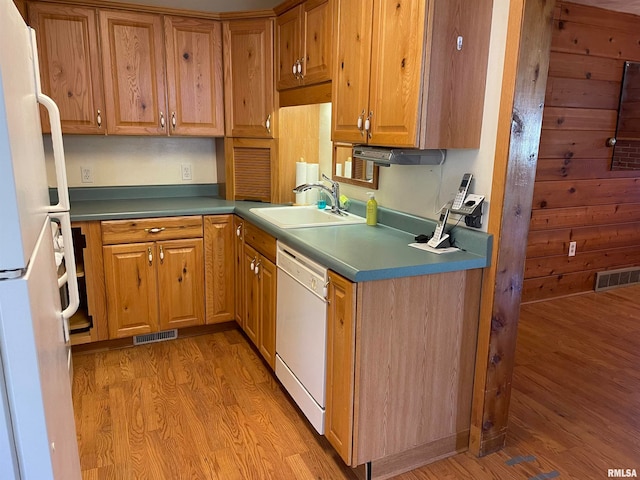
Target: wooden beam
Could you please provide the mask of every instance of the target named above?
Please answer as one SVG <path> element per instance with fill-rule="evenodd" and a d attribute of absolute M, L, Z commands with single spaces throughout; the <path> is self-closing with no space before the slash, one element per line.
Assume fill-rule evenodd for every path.
<path fill-rule="evenodd" d="M 485 270 L 477 355 L 470 439 L 470 450 L 477 455 L 485 455 L 503 447 L 505 442 L 521 295 L 528 233 L 547 79 L 555 4 L 555 0 L 513 0 L 510 7 L 504 70 L 491 199 L 492 210 L 487 231 L 495 236 L 491 267 Z"/>

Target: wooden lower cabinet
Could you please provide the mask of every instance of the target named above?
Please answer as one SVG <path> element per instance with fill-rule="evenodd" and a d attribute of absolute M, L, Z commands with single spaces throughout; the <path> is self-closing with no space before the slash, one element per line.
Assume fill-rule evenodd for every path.
<path fill-rule="evenodd" d="M 356 295 L 357 285 L 329 270 L 327 321 L 327 356 L 326 391 L 325 435 L 330 444 L 334 447 L 343 460 L 350 465 L 352 457 L 354 379 L 354 368 Z"/>
<path fill-rule="evenodd" d="M 271 367 L 275 369 L 275 343 L 276 321 L 276 265 L 249 244 L 245 244 L 243 257 L 244 279 L 244 300 L 245 314 L 243 330 L 256 346 L 264 358 Z"/>
<path fill-rule="evenodd" d="M 234 215 L 215 215 L 204 217 L 204 235 L 205 287 L 206 323 L 211 324 L 229 321 L 235 319 L 234 278 L 235 252 L 235 233 L 233 219 Z"/>
<path fill-rule="evenodd" d="M 120 338 L 149 333 L 156 331 L 204 324 L 204 299 L 203 295 L 204 277 L 203 246 L 202 238 L 113 245 L 103 246 L 108 313 L 109 338 Z"/>
<path fill-rule="evenodd" d="M 354 284 L 331 272 L 328 293 L 329 304 L 328 315 L 327 395 L 325 425 L 326 437 L 347 464 L 356 467 L 370 462 L 371 478 L 387 478 L 418 467 L 434 460 L 466 450 L 468 446 L 482 271 L 479 269 L 365 282 Z"/>
<path fill-rule="evenodd" d="M 244 260 L 244 220 L 237 216 L 233 216 L 234 242 L 234 260 L 235 308 L 235 319 L 239 326 L 244 329 L 245 319 L 245 306 L 244 279 L 245 275 Z"/>

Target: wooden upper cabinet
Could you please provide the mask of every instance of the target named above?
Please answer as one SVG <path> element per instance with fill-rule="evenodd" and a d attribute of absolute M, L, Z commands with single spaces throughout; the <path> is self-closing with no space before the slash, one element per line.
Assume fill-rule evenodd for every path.
<path fill-rule="evenodd" d="M 276 23 L 276 80 L 278 90 L 326 82 L 331 80 L 332 33 L 332 3 L 328 0 L 308 0 L 302 4 L 278 16 Z"/>
<path fill-rule="evenodd" d="M 299 76 L 297 69 L 300 63 L 300 72 L 302 72 L 302 50 L 300 37 L 302 9 L 302 4 L 276 17 L 276 85 L 278 90 L 295 87 L 300 85 Z"/>
<path fill-rule="evenodd" d="M 399 0 L 394 2 L 382 1 L 374 1 L 374 8 L 369 101 L 367 116 L 370 123 L 369 144 L 384 145 L 413 146 L 416 142 L 418 130 L 418 107 L 421 96 L 422 76 L 422 60 L 425 25 L 425 13 L 427 1 Z"/>
<path fill-rule="evenodd" d="M 364 129 L 364 123 L 368 112 L 371 47 L 373 12 L 373 0 L 336 0 L 336 10 L 334 71 L 332 86 L 332 140 L 336 142 L 361 143 L 366 143 L 367 139 Z"/>
<path fill-rule="evenodd" d="M 338 141 L 388 146 L 430 148 L 478 148 L 482 121 L 492 6 L 491 0 L 398 0 L 394 2 L 379 0 L 336 0 L 336 23 L 334 61 L 332 139 Z"/>
<path fill-rule="evenodd" d="M 135 13 L 107 10 L 100 10 L 99 15 L 105 90 L 106 94 L 107 130 L 109 134 L 129 134 L 134 135 L 157 134 L 166 134 L 169 125 L 167 114 L 165 91 L 165 76 L 162 20 L 160 15 Z"/>
<path fill-rule="evenodd" d="M 274 127 L 278 124 L 275 120 L 275 91 L 273 67 L 273 19 L 243 19 L 223 22 L 223 29 L 225 108 L 225 132 L 228 137 L 274 138 Z"/>
<path fill-rule="evenodd" d="M 222 60 L 222 46 L 221 23 L 216 21 L 164 16 L 169 115 L 170 135 L 181 135 L 224 136 Z"/>
<path fill-rule="evenodd" d="M 78 134 L 100 134 L 105 132 L 104 97 L 98 45 L 98 33 L 95 9 L 46 3 L 28 2 L 30 24 L 36 31 L 42 91 L 53 99 L 59 107 L 63 133 Z M 42 126 L 44 131 L 50 131 L 47 113 L 43 117 Z"/>

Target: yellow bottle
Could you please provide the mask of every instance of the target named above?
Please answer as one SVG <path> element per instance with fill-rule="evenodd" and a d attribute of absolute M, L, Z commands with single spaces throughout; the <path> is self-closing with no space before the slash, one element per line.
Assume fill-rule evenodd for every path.
<path fill-rule="evenodd" d="M 373 192 L 367 192 L 367 195 L 369 195 L 369 199 L 366 205 L 366 224 L 370 226 L 375 226 L 377 223 L 377 202 Z"/>

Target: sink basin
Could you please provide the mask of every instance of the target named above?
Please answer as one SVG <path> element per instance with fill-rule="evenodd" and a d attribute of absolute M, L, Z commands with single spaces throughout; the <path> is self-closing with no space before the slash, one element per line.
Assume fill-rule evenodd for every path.
<path fill-rule="evenodd" d="M 292 228 L 314 227 L 323 226 L 332 226 L 365 223 L 365 218 L 348 213 L 345 216 L 332 213 L 329 209 L 323 210 L 319 209 L 315 206 L 284 206 L 278 207 L 251 208 L 250 211 L 267 221 L 283 229 Z"/>

